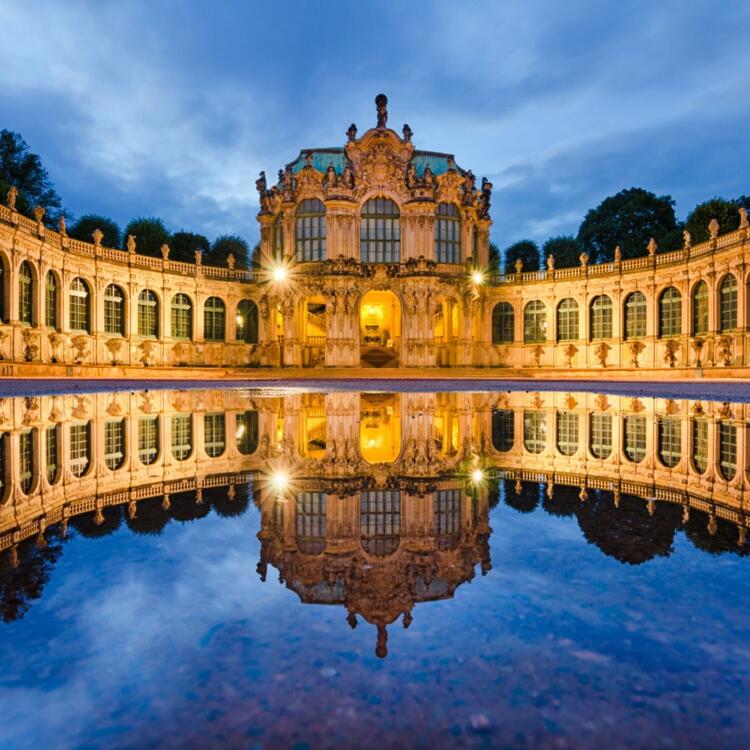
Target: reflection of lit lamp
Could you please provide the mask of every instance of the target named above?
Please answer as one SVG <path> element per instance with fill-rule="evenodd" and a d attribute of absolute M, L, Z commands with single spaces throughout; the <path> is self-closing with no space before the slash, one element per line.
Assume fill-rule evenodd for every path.
<path fill-rule="evenodd" d="M 484 478 L 484 473 L 481 468 L 477 468 L 472 471 L 471 476 L 472 481 L 476 484 L 478 484 L 482 482 Z"/>
<path fill-rule="evenodd" d="M 236 321 L 238 326 L 242 326 L 244 322 L 244 320 L 242 316 L 238 314 L 236 318 Z"/>
<path fill-rule="evenodd" d="M 276 492 L 281 493 L 285 491 L 289 483 L 289 478 L 287 473 L 281 470 L 277 471 L 271 476 L 270 483 L 272 487 Z"/>
<path fill-rule="evenodd" d="M 236 438 L 239 439 L 244 435 L 245 431 L 245 426 L 246 425 L 242 424 L 238 426 L 236 433 Z"/>
<path fill-rule="evenodd" d="M 370 438 L 368 442 L 368 446 L 370 447 L 374 447 L 376 444 L 376 442 L 374 438 Z"/>
<path fill-rule="evenodd" d="M 272 269 L 272 277 L 274 281 L 278 282 L 282 282 L 286 280 L 287 276 L 287 271 L 285 267 L 281 266 L 278 266 Z"/>

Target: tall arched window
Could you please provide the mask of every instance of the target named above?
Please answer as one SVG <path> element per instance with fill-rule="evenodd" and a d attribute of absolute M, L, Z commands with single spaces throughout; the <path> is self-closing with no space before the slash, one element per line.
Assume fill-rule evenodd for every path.
<path fill-rule="evenodd" d="M 360 495 L 360 524 L 361 542 L 364 549 L 370 554 L 383 557 L 393 553 L 398 547 L 400 540 L 400 516 L 401 504 L 400 491 L 396 490 L 363 491 Z"/>
<path fill-rule="evenodd" d="M 326 230 L 325 207 L 319 199 L 304 199 L 297 208 L 296 217 L 296 256 L 298 261 L 320 261 L 326 258 Z"/>
<path fill-rule="evenodd" d="M 176 339 L 191 340 L 193 335 L 192 310 L 192 303 L 190 299 L 186 294 L 178 293 L 172 298 L 171 307 L 171 332 L 172 338 Z"/>
<path fill-rule="evenodd" d="M 204 340 L 209 341 L 223 341 L 225 337 L 225 306 L 222 300 L 217 297 L 209 297 L 204 304 Z"/>
<path fill-rule="evenodd" d="M 646 417 L 641 415 L 629 415 L 624 418 L 624 453 L 628 460 L 635 463 L 639 463 L 645 458 L 646 452 L 647 426 Z"/>
<path fill-rule="evenodd" d="M 45 285 L 45 325 L 54 330 L 59 330 L 58 317 L 58 289 L 57 278 L 53 272 L 49 271 L 46 276 Z"/>
<path fill-rule="evenodd" d="M 193 438 L 192 423 L 192 416 L 189 414 L 178 414 L 172 416 L 171 423 L 171 448 L 174 458 L 178 461 L 186 460 L 192 454 L 192 442 Z"/>
<path fill-rule="evenodd" d="M 546 312 L 544 303 L 539 300 L 535 300 L 528 303 L 524 310 L 524 343 L 540 343 L 546 341 Z"/>
<path fill-rule="evenodd" d="M 244 455 L 248 455 L 254 453 L 258 446 L 259 436 L 258 410 L 247 410 L 236 415 L 236 431 L 235 435 L 237 443 L 237 448 L 240 453 Z"/>
<path fill-rule="evenodd" d="M 492 412 L 492 442 L 493 448 L 499 452 L 508 452 L 513 448 L 514 442 L 514 414 L 512 410 L 508 409 L 494 409 Z"/>
<path fill-rule="evenodd" d="M 530 453 L 538 454 L 543 452 L 546 445 L 547 425 L 547 421 L 546 412 L 539 410 L 525 410 L 523 414 L 523 437 L 525 449 Z"/>
<path fill-rule="evenodd" d="M 106 334 L 125 335 L 124 293 L 120 287 L 111 283 L 106 288 L 104 294 L 104 329 Z"/>
<path fill-rule="evenodd" d="M 612 330 L 613 326 L 612 315 L 612 303 L 610 298 L 605 294 L 594 297 L 590 305 L 590 334 L 591 340 L 608 339 L 612 337 Z"/>
<path fill-rule="evenodd" d="M 272 246 L 272 255 L 274 260 L 278 262 L 282 260 L 284 255 L 284 241 L 283 216 L 280 212 L 274 222 L 272 230 L 271 242 Z"/>
<path fill-rule="evenodd" d="M 719 294 L 720 308 L 720 329 L 722 333 L 734 330 L 737 326 L 738 318 L 737 308 L 738 302 L 738 288 L 737 281 L 734 275 L 728 274 L 723 280 L 720 286 Z"/>
<path fill-rule="evenodd" d="M 36 429 L 23 430 L 19 434 L 19 474 L 20 486 L 23 493 L 28 495 L 34 484 L 36 472 L 35 447 L 36 437 Z"/>
<path fill-rule="evenodd" d="M 436 213 L 435 232 L 435 258 L 438 263 L 446 263 L 457 264 L 461 263 L 461 222 L 459 212 L 455 204 L 442 202 L 438 205 Z"/>
<path fill-rule="evenodd" d="M 395 263 L 400 262 L 400 216 L 399 209 L 393 201 L 385 198 L 374 198 L 367 201 L 364 205 L 361 213 L 360 252 L 361 261 L 365 263 Z"/>
<path fill-rule="evenodd" d="M 85 281 L 82 278 L 78 277 L 71 282 L 69 304 L 70 312 L 69 310 L 70 327 L 71 331 L 78 332 L 90 333 L 90 300 L 89 289 Z"/>
<path fill-rule="evenodd" d="M 53 425 L 45 428 L 45 468 L 47 480 L 50 485 L 54 484 L 60 475 L 60 446 L 61 442 L 60 435 L 61 425 Z"/>
<path fill-rule="evenodd" d="M 256 304 L 251 300 L 244 299 L 240 301 L 237 307 L 236 326 L 236 340 L 248 343 L 258 343 L 258 309 Z"/>
<path fill-rule="evenodd" d="M 125 461 L 125 418 L 108 420 L 104 424 L 105 429 L 104 436 L 105 443 L 104 450 L 104 458 L 107 468 L 114 471 L 122 467 Z"/>
<path fill-rule="evenodd" d="M 681 422 L 678 417 L 670 416 L 661 416 L 658 421 L 658 451 L 661 462 L 666 466 L 673 469 L 679 463 L 681 456 Z"/>
<path fill-rule="evenodd" d="M 514 313 L 512 305 L 507 302 L 500 302 L 494 306 L 492 314 L 492 343 L 497 344 L 512 343 L 514 340 Z"/>
<path fill-rule="evenodd" d="M 312 555 L 317 555 L 323 552 L 326 546 L 327 506 L 327 494 L 318 492 L 298 492 L 296 496 L 295 529 L 297 546 L 302 553 Z"/>
<path fill-rule="evenodd" d="M 692 460 L 694 468 L 698 473 L 702 474 L 706 471 L 708 464 L 708 421 L 704 418 L 697 418 L 692 421 Z"/>
<path fill-rule="evenodd" d="M 628 340 L 646 337 L 647 304 L 645 296 L 641 291 L 636 291 L 627 296 L 625 303 L 625 339 Z"/>
<path fill-rule="evenodd" d="M 663 338 L 666 337 L 677 336 L 681 334 L 681 293 L 674 287 L 669 287 L 661 293 L 659 300 L 659 337 Z"/>
<path fill-rule="evenodd" d="M 737 468 L 737 426 L 730 422 L 722 421 L 719 425 L 719 471 L 721 475 L 726 481 L 730 481 L 734 478 Z"/>
<path fill-rule="evenodd" d="M 157 294 L 151 290 L 146 289 L 141 292 L 138 299 L 138 336 L 157 338 L 159 335 L 159 304 Z"/>
<path fill-rule="evenodd" d="M 138 423 L 138 456 L 141 462 L 145 465 L 150 465 L 156 462 L 159 455 L 159 416 L 148 416 L 139 418 Z"/>
<path fill-rule="evenodd" d="M 608 414 L 594 413 L 590 415 L 590 449 L 593 456 L 599 459 L 606 459 L 611 454 L 612 448 L 612 417 Z"/>
<path fill-rule="evenodd" d="M 579 309 L 578 304 L 574 298 L 565 298 L 559 304 L 557 308 L 557 338 L 558 342 L 577 340 L 579 337 Z"/>
<path fill-rule="evenodd" d="M 225 424 L 225 417 L 224 413 L 212 413 L 204 415 L 204 450 L 209 457 L 220 457 L 224 452 L 226 443 Z"/>
<path fill-rule="evenodd" d="M 90 428 L 91 421 L 83 423 L 77 423 L 69 425 L 69 452 L 70 458 L 69 465 L 71 473 L 77 477 L 83 476 L 87 471 L 91 462 Z"/>
<path fill-rule="evenodd" d="M 563 455 L 568 456 L 574 455 L 578 449 L 579 432 L 578 427 L 579 423 L 578 414 L 570 411 L 563 411 L 557 413 L 557 434 L 556 438 L 558 451 Z"/>
<path fill-rule="evenodd" d="M 692 298 L 692 334 L 698 336 L 707 334 L 709 329 L 709 292 L 708 287 L 705 281 L 700 281 L 693 287 Z"/>
<path fill-rule="evenodd" d="M 33 324 L 33 279 L 31 266 L 27 261 L 23 261 L 19 268 L 19 321 L 29 325 Z"/>

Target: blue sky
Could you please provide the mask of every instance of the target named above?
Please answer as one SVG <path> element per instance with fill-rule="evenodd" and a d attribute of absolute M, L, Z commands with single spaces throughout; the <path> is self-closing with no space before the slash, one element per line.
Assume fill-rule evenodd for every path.
<path fill-rule="evenodd" d="M 20 132 L 42 158 L 67 208 L 75 214 L 103 213 L 123 224 L 136 215 L 157 215 L 173 230 L 182 228 L 207 234 L 238 233 L 253 242 L 257 237 L 255 180 L 261 168 L 271 176 L 303 147 L 343 145 L 348 124 L 356 121 L 361 131 L 375 124 L 373 97 L 382 90 L 389 96 L 389 125 L 411 124 L 417 148 L 454 152 L 459 164 L 494 182 L 492 239 L 503 247 L 517 239 L 575 232 L 585 211 L 618 190 L 636 185 L 675 197 L 680 218 L 702 199 L 749 193 L 750 121 L 750 2 L 670 2 L 437 2 L 431 3 L 377 2 L 237 3 L 41 1 L 0 3 L 0 126 Z"/>

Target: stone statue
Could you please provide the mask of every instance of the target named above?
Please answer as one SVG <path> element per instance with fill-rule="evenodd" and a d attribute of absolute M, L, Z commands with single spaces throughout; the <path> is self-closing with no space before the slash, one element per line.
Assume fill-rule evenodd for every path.
<path fill-rule="evenodd" d="M 63 236 L 67 236 L 67 229 L 65 219 L 62 215 L 58 222 L 58 229 L 59 233 Z"/>
<path fill-rule="evenodd" d="M 127 251 L 132 254 L 136 252 L 136 241 L 135 236 L 131 234 L 132 235 L 128 235 L 127 242 Z"/>
<path fill-rule="evenodd" d="M 549 272 L 554 271 L 555 265 L 555 261 L 554 257 L 551 253 L 547 259 L 547 268 Z"/>
<path fill-rule="evenodd" d="M 481 188 L 482 194 L 481 198 L 482 212 L 486 216 L 490 209 L 491 199 L 492 183 L 489 182 L 486 177 L 482 178 Z"/>
<path fill-rule="evenodd" d="M 235 257 L 232 253 L 229 253 L 227 257 L 227 266 L 230 271 L 235 269 L 236 262 Z"/>
<path fill-rule="evenodd" d="M 7 207 L 12 211 L 16 211 L 16 202 L 18 194 L 18 190 L 15 186 L 11 186 L 7 192 Z"/>
<path fill-rule="evenodd" d="M 170 252 L 170 248 L 169 248 L 168 244 L 163 244 L 160 248 L 161 254 L 164 261 L 168 260 Z"/>
<path fill-rule="evenodd" d="M 202 264 L 202 253 L 200 250 L 196 250 L 194 254 L 195 260 L 195 265 L 197 266 L 201 266 Z"/>
<path fill-rule="evenodd" d="M 330 162 L 326 170 L 326 184 L 330 187 L 335 185 L 336 181 L 336 175 L 334 167 L 332 162 Z"/>
<path fill-rule="evenodd" d="M 720 227 L 718 222 L 716 218 L 713 218 L 709 223 L 708 227 L 711 240 L 712 239 L 716 239 L 718 236 Z"/>
<path fill-rule="evenodd" d="M 348 141 L 355 141 L 357 133 L 357 128 L 356 124 L 352 123 L 349 127 L 346 133 Z"/>
<path fill-rule="evenodd" d="M 580 265 L 583 269 L 584 268 L 588 265 L 589 257 L 587 253 L 584 252 L 580 254 L 579 259 Z"/>
<path fill-rule="evenodd" d="M 261 202 L 265 196 L 267 189 L 267 183 L 266 178 L 265 171 L 260 171 L 259 177 L 256 181 L 256 189 L 259 195 Z"/>
<path fill-rule="evenodd" d="M 621 263 L 622 259 L 622 253 L 621 248 L 618 244 L 615 248 L 614 255 L 614 262 L 617 264 Z"/>
<path fill-rule="evenodd" d="M 424 168 L 423 179 L 425 187 L 434 187 L 435 183 L 435 179 L 429 165 Z"/>
<path fill-rule="evenodd" d="M 469 196 L 473 195 L 476 187 L 476 178 L 472 171 L 468 170 L 464 175 L 464 186 L 465 194 Z"/>
<path fill-rule="evenodd" d="M 692 240 L 691 233 L 685 229 L 683 232 L 683 239 L 684 249 L 689 249 L 692 245 Z"/>
<path fill-rule="evenodd" d="M 378 94 L 375 99 L 375 101 L 377 112 L 377 129 L 383 129 L 387 127 L 388 114 L 387 109 L 388 100 L 386 95 L 382 94 Z"/>
<path fill-rule="evenodd" d="M 749 227 L 748 220 L 748 210 L 744 207 L 740 207 L 738 213 L 739 211 L 740 221 L 739 228 L 741 229 Z"/>
<path fill-rule="evenodd" d="M 92 239 L 94 240 L 94 244 L 97 246 L 101 245 L 101 242 L 103 238 L 103 233 L 101 229 L 97 228 L 92 232 Z"/>
<path fill-rule="evenodd" d="M 412 189 L 415 185 L 417 176 L 416 171 L 415 165 L 411 162 L 409 162 L 406 168 L 406 182 L 407 188 Z"/>
<path fill-rule="evenodd" d="M 404 124 L 403 129 L 402 128 L 404 142 L 410 143 L 412 139 L 413 132 L 408 124 Z"/>
<path fill-rule="evenodd" d="M 350 188 L 354 188 L 354 176 L 350 164 L 347 160 L 342 176 L 342 180 L 344 187 Z"/>
<path fill-rule="evenodd" d="M 521 274 L 523 270 L 523 260 L 519 258 L 515 261 L 515 266 L 516 274 Z"/>
<path fill-rule="evenodd" d="M 650 238 L 649 242 L 647 247 L 649 256 L 654 257 L 656 253 L 657 249 L 657 244 L 654 238 Z"/>

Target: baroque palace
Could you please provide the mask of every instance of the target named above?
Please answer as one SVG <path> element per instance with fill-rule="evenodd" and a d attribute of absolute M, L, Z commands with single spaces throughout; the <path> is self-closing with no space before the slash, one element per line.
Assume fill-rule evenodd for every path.
<path fill-rule="evenodd" d="M 136 373 L 146 367 L 167 378 L 171 367 L 214 368 L 239 372 L 249 367 L 503 367 L 519 374 L 565 373 L 582 375 L 608 368 L 621 371 L 637 368 L 677 376 L 691 373 L 747 376 L 750 353 L 748 294 L 750 287 L 750 228 L 743 210 L 739 230 L 723 234 L 714 220 L 708 242 L 693 245 L 687 233 L 683 250 L 659 254 L 653 241 L 644 257 L 622 261 L 618 248 L 612 248 L 612 262 L 590 266 L 584 254 L 578 268 L 555 269 L 551 258 L 542 272 L 488 273 L 491 183 L 458 166 L 452 155 L 415 149 L 408 124 L 398 133 L 387 127 L 387 98 L 377 96 L 377 125 L 360 136 L 351 124 L 344 147 L 307 149 L 279 172 L 278 182 L 270 187 L 263 172 L 258 180 L 261 252 L 252 270 L 202 265 L 199 253 L 194 264 L 171 261 L 166 244 L 159 259 L 137 253 L 138 237 L 128 237 L 127 251 L 104 247 L 97 231 L 89 244 L 67 237 L 64 221 L 56 233 L 43 224 L 44 210 L 38 207 L 33 221 L 16 212 L 13 187 L 0 211 L 0 370 L 2 374 L 116 375 Z"/>

